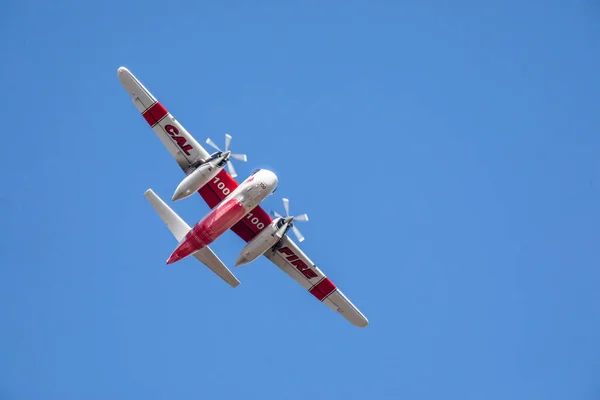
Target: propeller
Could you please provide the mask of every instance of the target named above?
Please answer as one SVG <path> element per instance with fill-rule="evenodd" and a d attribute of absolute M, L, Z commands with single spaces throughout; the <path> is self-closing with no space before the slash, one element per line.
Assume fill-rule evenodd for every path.
<path fill-rule="evenodd" d="M 276 211 L 272 211 L 272 213 L 275 217 L 279 217 L 283 218 L 286 224 L 289 224 L 298 240 L 300 242 L 304 241 L 304 237 L 293 223 L 295 221 L 302 222 L 306 222 L 309 220 L 307 214 L 302 214 L 294 217 L 290 217 L 289 208 L 289 199 L 283 197 L 282 201 L 283 201 L 284 208 L 286 212 L 286 216 L 284 217 Z"/>
<path fill-rule="evenodd" d="M 229 151 L 229 147 L 231 142 L 232 136 L 228 134 L 225 134 L 225 149 L 223 152 L 209 137 L 205 142 L 218 151 L 222 152 L 227 153 L 227 167 L 230 175 L 234 178 L 237 176 L 235 169 L 229 158 L 231 158 L 245 162 L 248 160 L 246 154 L 233 154 Z"/>

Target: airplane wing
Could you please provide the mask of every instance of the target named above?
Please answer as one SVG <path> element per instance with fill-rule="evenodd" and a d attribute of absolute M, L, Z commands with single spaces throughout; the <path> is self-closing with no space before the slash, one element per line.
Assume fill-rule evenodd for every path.
<path fill-rule="evenodd" d="M 345 318 L 354 325 L 360 327 L 366 327 L 368 324 L 368 320 L 348 298 L 343 293 L 306 255 L 286 234 L 275 248 L 267 251 L 264 255 L 282 270 L 291 277 L 320 301 L 326 305 L 332 310 L 338 312 Z"/>
<path fill-rule="evenodd" d="M 202 158 L 206 158 L 210 155 L 164 107 L 156 99 L 128 69 L 121 66 L 118 70 L 118 78 L 130 95 L 134 104 L 185 173 L 194 162 Z M 284 235 L 277 248 L 267 251 L 264 255 L 278 267 L 331 309 L 338 312 L 351 323 L 360 327 L 365 327 L 369 324 L 367 319 L 300 249 L 288 236 Z M 239 185 L 224 168 L 213 180 L 200 189 L 199 193 L 211 209 Z M 254 238 L 258 233 L 272 222 L 271 217 L 258 205 L 244 218 L 230 229 L 246 242 Z"/>
<path fill-rule="evenodd" d="M 179 243 L 191 229 L 189 225 L 171 209 L 149 188 L 144 194 L 145 196 L 167 226 Z M 207 246 L 192 255 L 205 265 L 232 287 L 237 287 L 240 283 L 239 281 L 208 246 Z"/>
<path fill-rule="evenodd" d="M 181 168 L 185 170 L 192 164 L 202 158 L 206 159 L 210 155 L 187 131 L 156 99 L 133 75 L 130 71 L 123 67 L 118 68 L 118 78 L 130 95 L 133 103 L 170 153 L 175 159 Z"/>

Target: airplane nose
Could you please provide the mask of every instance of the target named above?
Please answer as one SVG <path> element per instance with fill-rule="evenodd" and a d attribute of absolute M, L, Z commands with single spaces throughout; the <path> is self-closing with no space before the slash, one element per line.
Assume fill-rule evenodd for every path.
<path fill-rule="evenodd" d="M 271 171 L 268 171 L 268 176 L 269 185 L 274 191 L 277 187 L 278 183 L 278 179 L 276 175 L 276 174 Z"/>

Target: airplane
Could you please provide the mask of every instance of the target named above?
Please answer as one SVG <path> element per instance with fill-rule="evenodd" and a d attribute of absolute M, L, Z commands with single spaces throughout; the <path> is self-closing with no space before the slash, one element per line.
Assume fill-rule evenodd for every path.
<path fill-rule="evenodd" d="M 172 197 L 172 201 L 178 201 L 198 192 L 211 210 L 192 228 L 164 202 L 151 188 L 144 195 L 179 243 L 167 260 L 167 265 L 191 256 L 200 261 L 232 287 L 236 287 L 241 283 L 208 246 L 229 229 L 246 242 L 235 263 L 236 267 L 248 264 L 263 255 L 330 309 L 340 314 L 353 325 L 364 329 L 370 322 L 344 294 L 312 261 L 286 233 L 290 228 L 300 243 L 304 238 L 293 222 L 308 221 L 308 215 L 289 216 L 289 199 L 283 198 L 285 216 L 275 212 L 274 219 L 260 206 L 261 202 L 276 191 L 279 179 L 273 172 L 265 169 L 256 169 L 240 184 L 234 179 L 237 175 L 230 159 L 248 161 L 245 154 L 232 154 L 230 150 L 231 136 L 226 134 L 225 151 L 220 150 L 210 138 L 206 142 L 218 151 L 210 155 L 196 140 L 126 67 L 122 66 L 117 69 L 118 79 L 130 96 L 132 102 L 186 175 L 178 185 Z"/>

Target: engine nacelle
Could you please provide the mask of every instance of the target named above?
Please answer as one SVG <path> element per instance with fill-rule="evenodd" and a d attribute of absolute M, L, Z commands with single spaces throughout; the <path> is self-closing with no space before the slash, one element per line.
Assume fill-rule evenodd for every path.
<path fill-rule="evenodd" d="M 202 164 L 196 169 L 184 178 L 178 186 L 173 194 L 172 201 L 175 201 L 186 198 L 196 192 L 202 187 L 213 179 L 220 172 L 221 168 L 213 162 L 208 162 L 203 164 Z"/>
<path fill-rule="evenodd" d="M 283 236 L 287 228 L 287 224 L 284 224 L 283 218 L 277 218 L 249 242 L 245 246 L 240 253 L 235 263 L 236 267 L 249 263 L 259 257 L 276 244 Z"/>

